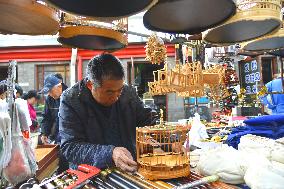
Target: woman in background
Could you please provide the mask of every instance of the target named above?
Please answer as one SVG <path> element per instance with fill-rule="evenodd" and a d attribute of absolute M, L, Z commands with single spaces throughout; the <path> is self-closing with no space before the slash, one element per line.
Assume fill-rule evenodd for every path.
<path fill-rule="evenodd" d="M 8 104 L 6 100 L 7 96 L 7 88 L 6 81 L 4 80 L 2 81 L 0 81 L 0 113 L 3 112 L 8 112 Z"/>
<path fill-rule="evenodd" d="M 6 81 L 4 80 L 2 81 L 0 81 L 0 98 L 1 100 L 5 100 L 7 96 L 7 88 Z"/>
<path fill-rule="evenodd" d="M 38 101 L 40 99 L 40 95 L 38 94 L 36 90 L 32 90 L 28 91 L 25 95 L 24 93 L 23 98 L 25 100 L 27 100 L 29 112 L 30 113 L 30 117 L 32 121 L 32 125 L 30 127 L 30 131 L 32 132 L 36 132 L 39 127 L 39 125 L 37 121 L 36 114 L 36 112 L 34 106 Z"/>

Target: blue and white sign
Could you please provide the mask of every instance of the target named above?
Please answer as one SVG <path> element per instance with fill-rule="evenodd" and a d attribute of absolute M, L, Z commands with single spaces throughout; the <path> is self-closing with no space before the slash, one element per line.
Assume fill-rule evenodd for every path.
<path fill-rule="evenodd" d="M 259 68 L 261 68 L 256 60 L 252 60 L 251 62 L 241 63 L 240 65 L 241 71 L 240 69 L 241 75 L 241 87 L 246 89 L 246 93 L 249 94 L 253 94 L 257 93 L 257 84 L 260 80 L 261 82 L 261 76 Z"/>

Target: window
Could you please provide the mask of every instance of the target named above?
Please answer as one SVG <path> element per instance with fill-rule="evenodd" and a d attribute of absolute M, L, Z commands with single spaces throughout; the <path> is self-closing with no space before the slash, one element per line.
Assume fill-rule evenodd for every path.
<path fill-rule="evenodd" d="M 69 65 L 70 64 L 62 64 L 58 65 L 37 65 L 36 68 L 36 84 L 37 90 L 41 90 L 43 88 L 44 82 L 44 78 L 50 74 L 60 73 L 61 74 L 63 78 L 63 82 L 68 86 L 70 86 L 69 66 Z"/>

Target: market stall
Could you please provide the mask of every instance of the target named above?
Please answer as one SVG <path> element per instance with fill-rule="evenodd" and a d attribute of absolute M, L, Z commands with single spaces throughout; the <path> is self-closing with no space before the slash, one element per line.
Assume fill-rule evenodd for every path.
<path fill-rule="evenodd" d="M 135 1 L 131 0 L 113 1 L 83 0 L 79 1 L 51 0 L 46 1 L 26 0 L 14 1 L 0 0 L 0 34 L 43 35 L 58 34 L 57 39 L 60 44 L 73 48 L 96 50 L 106 54 L 125 48 L 129 44 L 128 36 L 132 34 L 147 38 L 145 45 L 145 60 L 149 64 L 157 65 L 159 69 L 153 71 L 153 80 L 146 79 L 144 101 L 151 101 L 151 107 L 143 106 L 144 109 L 156 107 L 154 96 L 165 96 L 166 105 L 160 107 L 158 117 L 155 110 L 150 113 L 155 116 L 155 124 L 138 125 L 135 134 L 127 144 L 121 140 L 119 144 L 134 149 L 133 161 L 138 164 L 134 173 L 123 170 L 111 159 L 112 167 L 97 165 L 86 157 L 85 163 L 75 166 L 70 162 L 78 159 L 63 156 L 70 155 L 73 150 L 70 146 L 59 146 L 63 143 L 37 145 L 37 133 L 32 137 L 30 128 L 31 122 L 26 101 L 15 97 L 15 88 L 17 63 L 13 60 L 9 64 L 8 78 L 2 84 L 5 97 L 0 100 L 0 152 L 1 188 L 40 189 L 65 188 L 91 189 L 95 188 L 110 189 L 179 189 L 196 188 L 227 189 L 240 188 L 263 189 L 284 189 L 284 114 L 283 49 L 282 0 L 200 0 L 196 1 L 186 0 L 143 0 Z M 78 103 L 64 101 L 66 108 L 59 113 L 61 117 L 60 124 L 64 121 L 78 127 L 97 123 L 84 120 L 80 113 L 89 115 L 90 110 L 80 109 Z M 132 31 L 128 21 L 129 16 L 146 10 L 143 19 L 145 27 L 156 32 L 150 35 Z M 65 137 L 70 138 L 69 145 L 77 142 L 79 147 L 85 145 L 86 149 L 74 153 L 88 152 L 93 143 L 84 141 L 84 135 L 102 128 L 86 128 L 83 134 L 76 128 L 77 139 L 68 132 Z M 276 60 L 272 62 L 269 75 L 278 74 L 277 87 L 271 81 L 267 85 L 264 79 L 266 71 L 260 55 L 272 57 Z M 169 106 L 176 111 L 179 104 L 171 102 L 167 99 L 173 97 L 182 101 L 184 117 L 173 121 L 168 120 Z M 134 65 L 133 57 L 129 53 L 130 60 L 124 67 L 131 67 L 126 76 L 130 78 L 129 84 L 134 86 L 137 74 L 141 69 Z M 69 168 L 61 173 L 58 169 L 63 157 L 68 159 Z M 174 49 L 174 60 L 168 57 L 167 46 L 170 42 Z M 110 128 L 109 138 L 115 131 L 127 138 L 127 131 Z M 92 81 L 88 79 L 85 90 L 91 90 L 96 103 Z M 74 103 L 79 112 L 71 111 L 75 114 L 64 114 Z M 125 116 L 126 112 L 119 112 L 117 120 L 123 120 L 132 115 Z M 104 138 L 105 130 L 102 135 L 96 132 L 89 140 L 94 141 L 92 137 Z M 79 59 L 73 52 L 72 65 Z M 109 161 L 103 156 L 98 158 L 98 162 Z M 273 115 L 265 115 L 267 109 L 271 109 Z M 104 110 L 102 117 L 114 110 Z M 73 94 L 72 98 L 83 100 L 79 96 Z M 132 98 L 127 104 L 132 104 L 136 99 Z M 60 132 L 68 130 L 61 125 Z M 74 117 L 82 119 L 78 122 L 74 121 Z M 79 88 L 84 89 L 82 82 Z M 119 99 L 123 88 L 120 89 Z"/>

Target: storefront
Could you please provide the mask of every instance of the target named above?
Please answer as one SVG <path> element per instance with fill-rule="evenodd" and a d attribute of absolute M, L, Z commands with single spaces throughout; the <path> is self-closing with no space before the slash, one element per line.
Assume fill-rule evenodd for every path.
<path fill-rule="evenodd" d="M 12 189 L 96 189 L 185 189 L 190 188 L 207 189 L 282 189 L 284 185 L 284 82 L 283 78 L 284 36 L 282 13 L 283 4 L 282 0 L 174 0 L 170 1 L 154 0 L 89 1 L 51 0 L 44 1 L 24 0 L 3 0 L 0 4 L 0 33 L 12 35 L 6 38 L 1 34 L 0 40 L 8 44 L 0 46 L 0 187 Z M 20 37 L 14 44 L 10 43 L 13 34 L 38 36 L 20 44 L 24 37 Z M 23 90 L 25 95 L 18 97 L 16 91 L 16 82 Z M 140 38 L 139 42 L 131 42 L 131 35 Z M 86 77 L 87 69 L 90 79 L 76 84 Z M 63 83 L 70 87 L 63 93 Z M 91 66 L 86 65 L 95 56 Z M 62 80 L 54 74 L 62 75 Z M 44 39 L 44 44 L 38 41 Z"/>

